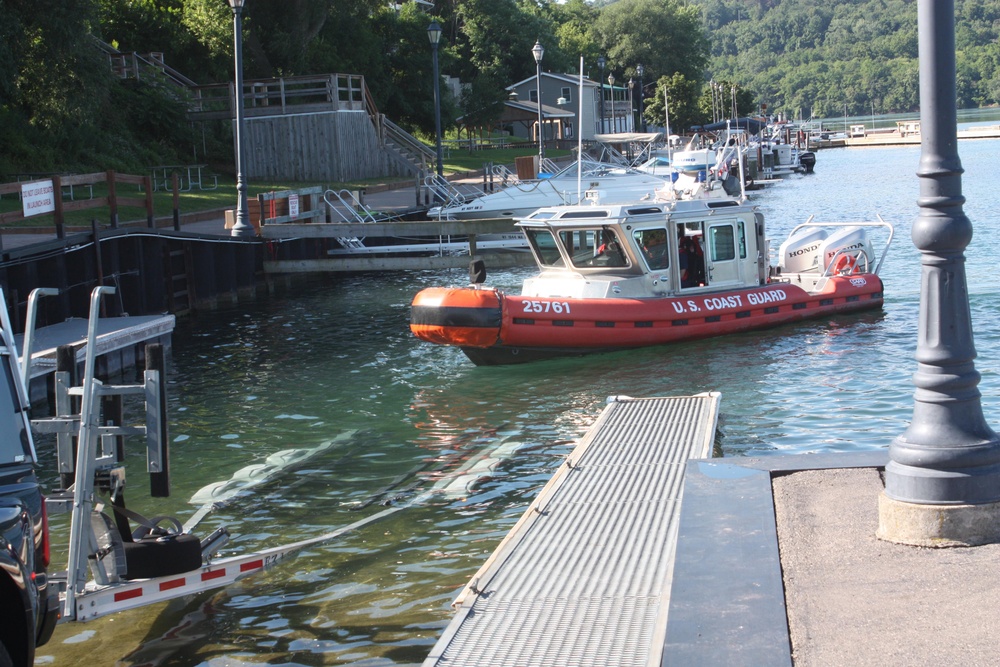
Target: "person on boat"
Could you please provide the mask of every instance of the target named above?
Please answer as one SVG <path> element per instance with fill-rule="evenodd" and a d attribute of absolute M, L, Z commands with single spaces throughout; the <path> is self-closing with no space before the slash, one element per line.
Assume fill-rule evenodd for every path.
<path fill-rule="evenodd" d="M 643 250 L 650 268 L 654 270 L 664 269 L 668 267 L 669 263 L 667 254 L 666 233 L 666 229 L 654 229 L 645 231 L 643 241 Z"/>
<path fill-rule="evenodd" d="M 692 287 L 696 285 L 693 279 L 693 274 L 690 269 L 690 265 L 692 260 L 690 249 L 683 226 L 678 226 L 678 265 L 682 288 Z"/>
<path fill-rule="evenodd" d="M 611 234 L 605 242 L 598 247 L 595 259 L 595 264 L 608 267 L 623 267 L 627 266 L 627 261 L 616 238 Z"/>
<path fill-rule="evenodd" d="M 691 280 L 694 286 L 703 286 L 705 283 L 705 270 L 704 253 L 699 240 L 700 237 L 688 236 L 686 238 L 687 250 L 689 258 L 689 267 Z"/>

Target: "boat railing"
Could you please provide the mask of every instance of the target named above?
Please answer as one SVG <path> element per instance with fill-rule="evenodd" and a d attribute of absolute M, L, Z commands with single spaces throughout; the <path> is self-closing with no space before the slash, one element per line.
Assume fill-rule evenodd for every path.
<path fill-rule="evenodd" d="M 873 271 L 871 273 L 878 275 L 883 264 L 894 235 L 894 229 L 892 225 L 884 220 L 880 214 L 876 214 L 877 221 L 839 222 L 814 222 L 814 216 L 810 215 L 807 221 L 798 225 L 789 233 L 789 239 L 793 236 L 801 229 L 808 227 L 874 227 L 887 229 L 887 237 L 884 246 Z M 828 273 L 830 270 L 830 266 L 836 267 L 838 259 L 836 254 L 827 268 Z M 868 258 L 865 256 L 866 266 Z"/>

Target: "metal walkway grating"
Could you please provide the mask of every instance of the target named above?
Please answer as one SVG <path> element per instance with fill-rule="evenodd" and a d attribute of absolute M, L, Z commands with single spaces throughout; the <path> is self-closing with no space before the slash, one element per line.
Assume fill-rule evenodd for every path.
<path fill-rule="evenodd" d="M 457 612 L 423 666 L 495 667 L 660 665 L 684 471 L 687 459 L 711 457 L 720 395 L 713 393 L 689 397 L 638 399 L 615 397 L 455 602 Z"/>

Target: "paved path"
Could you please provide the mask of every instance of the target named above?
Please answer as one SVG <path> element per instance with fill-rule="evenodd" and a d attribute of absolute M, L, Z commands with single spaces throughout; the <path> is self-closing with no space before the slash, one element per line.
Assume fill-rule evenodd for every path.
<path fill-rule="evenodd" d="M 774 497 L 789 627 L 795 667 L 851 665 L 855 667 L 893 665 L 948 667 L 999 664 L 997 645 L 1000 627 L 995 598 L 1000 587 L 1000 544 L 966 548 L 929 549 L 888 543 L 875 538 L 878 521 L 877 499 L 884 487 L 876 468 L 803 471 L 773 479 Z"/>

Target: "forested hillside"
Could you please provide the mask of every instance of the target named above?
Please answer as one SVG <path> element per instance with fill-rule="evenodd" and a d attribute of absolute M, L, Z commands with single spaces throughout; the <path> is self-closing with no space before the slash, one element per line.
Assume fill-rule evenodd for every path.
<path fill-rule="evenodd" d="M 543 71 L 576 72 L 582 55 L 586 74 L 595 79 L 612 74 L 621 84 L 640 83 L 637 66 L 643 64 L 646 120 L 657 124 L 664 116 L 664 90 L 670 97 L 670 119 L 676 128 L 705 122 L 735 99 L 740 114 L 762 105 L 795 118 L 912 111 L 918 107 L 916 0 L 437 0 L 433 3 L 402 0 L 247 0 L 244 12 L 244 72 L 247 79 L 340 72 L 363 75 L 379 111 L 403 127 L 428 137 L 434 130 L 433 79 L 427 27 L 433 20 L 441 25 L 440 72 L 463 83 L 461 95 L 443 98 L 442 125 L 452 132 L 459 115 L 470 125 L 488 127 L 498 118 L 507 96 L 505 87 L 536 73 L 532 49 L 537 39 L 544 47 Z M 124 52 L 161 53 L 167 64 L 200 84 L 231 81 L 233 69 L 233 16 L 226 1 L 217 0 L 0 0 L 0 174 L 49 171 L 138 170 L 149 164 L 211 160 L 224 169 L 232 162 L 231 130 L 223 123 L 193 124 L 187 120 L 184 98 L 153 80 L 115 77 L 103 42 Z M 996 0 L 956 0 L 959 107 L 985 106 L 1000 103 L 1000 2 Z"/>
<path fill-rule="evenodd" d="M 908 0 L 691 0 L 701 10 L 712 50 L 710 72 L 713 77 L 739 81 L 753 90 L 759 101 L 792 117 L 824 117 L 848 115 L 912 111 L 918 110 L 917 2 Z M 956 39 L 959 109 L 1000 104 L 1000 3 L 995 0 L 956 0 Z"/>

